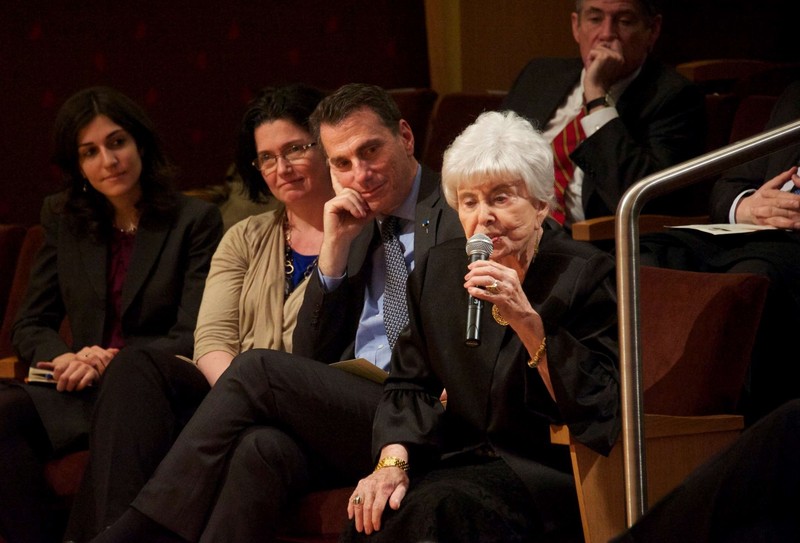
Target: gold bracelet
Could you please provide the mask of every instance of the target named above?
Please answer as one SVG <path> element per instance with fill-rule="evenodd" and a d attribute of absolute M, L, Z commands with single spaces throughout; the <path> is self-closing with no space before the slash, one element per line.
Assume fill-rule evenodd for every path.
<path fill-rule="evenodd" d="M 380 459 L 374 470 L 374 472 L 387 467 L 397 467 L 405 471 L 409 471 L 409 466 L 408 462 L 398 457 L 393 457 L 391 456 Z"/>
<path fill-rule="evenodd" d="M 546 336 L 542 341 L 539 347 L 536 352 L 533 356 L 528 362 L 528 366 L 532 369 L 537 368 L 543 355 L 545 354 L 546 344 Z"/>

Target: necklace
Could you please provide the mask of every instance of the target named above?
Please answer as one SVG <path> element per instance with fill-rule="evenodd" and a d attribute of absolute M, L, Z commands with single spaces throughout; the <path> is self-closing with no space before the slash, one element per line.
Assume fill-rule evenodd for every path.
<path fill-rule="evenodd" d="M 506 326 L 510 323 L 504 318 L 499 309 L 496 305 L 492 306 L 491 314 L 494 320 L 501 326 Z M 532 259 L 528 267 L 528 269 L 532 266 L 535 261 L 536 257 L 538 253 L 538 248 L 541 241 L 541 233 L 540 233 L 535 245 Z"/>
<path fill-rule="evenodd" d="M 283 226 L 285 242 L 285 296 L 287 296 L 293 291 L 296 286 L 293 279 L 295 271 L 294 258 L 294 253 L 291 244 L 291 234 L 292 228 L 289 221 L 287 212 L 284 216 Z M 306 268 L 303 272 L 303 275 L 299 282 L 309 277 L 318 262 L 318 255 Z"/>
<path fill-rule="evenodd" d="M 133 224 L 126 228 L 115 226 L 114 225 L 115 230 L 123 234 L 132 235 L 136 233 L 138 229 L 138 225 Z"/>
<path fill-rule="evenodd" d="M 138 213 L 130 214 L 115 214 L 112 224 L 114 229 L 123 234 L 132 235 L 136 233 L 138 229 L 138 222 L 139 218 Z M 121 226 L 121 224 L 127 224 L 127 226 Z M 127 220 L 124 216 L 127 215 Z"/>

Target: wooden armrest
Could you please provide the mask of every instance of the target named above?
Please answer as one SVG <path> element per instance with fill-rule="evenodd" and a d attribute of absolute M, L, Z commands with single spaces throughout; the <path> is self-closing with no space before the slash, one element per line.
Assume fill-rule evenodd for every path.
<path fill-rule="evenodd" d="M 615 216 L 605 216 L 573 223 L 572 228 L 572 235 L 573 239 L 581 241 L 593 241 L 614 239 L 615 235 Z"/>
<path fill-rule="evenodd" d="M 741 431 L 744 426 L 743 417 L 739 415 L 731 415 L 727 414 L 702 416 L 676 416 L 652 414 L 644 414 L 645 438 L 651 439 L 683 435 L 706 434 L 717 432 Z M 550 430 L 551 443 L 563 445 L 574 444 L 566 425 L 551 425 Z"/>
<path fill-rule="evenodd" d="M 605 216 L 577 222 L 572 225 L 572 236 L 575 240 L 591 242 L 605 240 L 613 240 L 615 236 L 615 216 Z M 665 227 L 692 224 L 706 224 L 710 221 L 708 216 L 688 216 L 654 215 L 646 214 L 639 217 L 639 230 L 641 234 L 663 231 Z"/>
<path fill-rule="evenodd" d="M 22 380 L 28 375 L 28 365 L 26 364 L 15 356 L 10 356 L 8 357 L 0 358 L 0 378 L 6 378 Z"/>
<path fill-rule="evenodd" d="M 742 416 L 734 415 L 724 415 L 685 417 L 646 414 L 644 418 L 648 500 L 651 505 L 681 483 L 690 472 L 729 445 L 738 437 L 744 425 Z M 604 543 L 626 528 L 623 453 L 621 443 L 617 442 L 608 457 L 604 457 L 572 439 L 566 427 L 553 425 L 551 429 L 551 442 L 569 446 L 585 539 L 586 543 Z"/>

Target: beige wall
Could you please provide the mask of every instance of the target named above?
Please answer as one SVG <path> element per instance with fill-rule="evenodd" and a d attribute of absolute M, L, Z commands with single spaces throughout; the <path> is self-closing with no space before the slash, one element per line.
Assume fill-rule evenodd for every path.
<path fill-rule="evenodd" d="M 431 86 L 440 93 L 459 91 L 507 90 L 528 59 L 543 56 L 574 56 L 578 53 L 570 31 L 570 14 L 575 5 L 572 0 L 425 0 Z M 656 46 L 656 55 L 665 62 L 672 65 L 693 60 L 723 58 L 741 58 L 791 62 L 797 62 L 796 20 L 786 16 L 787 0 L 726 0 L 722 2 L 699 2 L 695 0 L 671 0 L 662 4 L 664 19 L 661 36 Z"/>
<path fill-rule="evenodd" d="M 461 91 L 508 90 L 516 75 L 530 58 L 545 56 L 574 56 L 578 52 L 570 32 L 570 15 L 574 3 L 567 0 L 451 0 L 425 0 L 432 88 L 441 93 Z"/>

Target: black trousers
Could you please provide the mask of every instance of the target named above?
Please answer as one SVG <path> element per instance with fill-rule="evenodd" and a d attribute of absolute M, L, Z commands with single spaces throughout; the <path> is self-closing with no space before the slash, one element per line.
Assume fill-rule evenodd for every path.
<path fill-rule="evenodd" d="M 311 488 L 353 484 L 372 469 L 371 437 L 374 412 L 382 394 L 382 386 L 318 362 L 278 351 L 252 350 L 237 356 L 209 393 L 151 479 L 133 503 L 133 507 L 162 526 L 191 542 L 272 541 L 284 509 L 291 499 L 301 495 Z"/>
<path fill-rule="evenodd" d="M 787 543 L 800 541 L 800 417 L 800 400 L 794 400 L 777 409 L 746 430 L 734 444 L 708 463 L 696 470 L 678 487 L 653 506 L 633 527 L 614 540 L 614 543 L 645 542 L 649 543 L 698 542 L 721 543 L 755 542 Z"/>
<path fill-rule="evenodd" d="M 86 542 L 116 520 L 126 509 L 153 472 L 208 391 L 209 386 L 204 376 L 193 364 L 177 358 L 171 353 L 143 348 L 125 348 L 113 359 L 104 374 L 92 417 L 89 439 L 90 459 L 70 516 L 66 539 Z"/>

